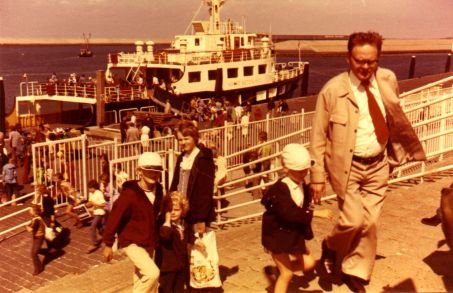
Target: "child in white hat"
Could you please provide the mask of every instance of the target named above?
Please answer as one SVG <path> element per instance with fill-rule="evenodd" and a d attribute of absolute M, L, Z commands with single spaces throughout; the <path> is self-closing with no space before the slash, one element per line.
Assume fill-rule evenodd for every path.
<path fill-rule="evenodd" d="M 281 158 L 285 176 L 277 181 L 266 193 L 260 202 L 267 208 L 263 215 L 262 226 L 262 243 L 265 249 L 270 252 L 275 263 L 280 273 L 275 284 L 274 292 L 286 292 L 290 281 L 295 271 L 302 271 L 306 272 L 312 270 L 316 263 L 305 244 L 305 240 L 313 239 L 313 233 L 311 227 L 312 216 L 316 216 L 326 218 L 332 218 L 332 211 L 328 210 L 313 210 L 310 206 L 311 198 L 308 185 L 304 181 L 311 164 L 310 156 L 305 147 L 300 144 L 289 144 L 284 147 Z"/>

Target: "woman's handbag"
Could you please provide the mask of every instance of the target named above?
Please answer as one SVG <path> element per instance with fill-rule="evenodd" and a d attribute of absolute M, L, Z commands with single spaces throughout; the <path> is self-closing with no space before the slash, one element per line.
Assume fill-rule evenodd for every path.
<path fill-rule="evenodd" d="M 56 237 L 56 234 L 53 228 L 49 227 L 44 223 L 45 227 L 45 239 L 49 241 L 53 241 Z"/>
<path fill-rule="evenodd" d="M 190 286 L 193 288 L 222 287 L 219 271 L 219 265 L 218 254 L 216 244 L 216 239 L 214 231 L 209 231 L 204 233 L 202 238 L 199 238 L 206 247 L 206 251 L 201 251 L 193 246 L 190 251 Z"/>

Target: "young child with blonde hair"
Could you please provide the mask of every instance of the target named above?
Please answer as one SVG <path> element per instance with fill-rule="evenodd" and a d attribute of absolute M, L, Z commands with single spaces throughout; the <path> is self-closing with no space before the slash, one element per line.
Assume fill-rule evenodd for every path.
<path fill-rule="evenodd" d="M 159 288 L 159 292 L 184 292 L 184 287 L 186 279 L 185 276 L 188 267 L 187 242 L 187 226 L 183 218 L 187 213 L 189 209 L 188 199 L 180 192 L 174 191 L 165 196 L 163 200 L 162 211 L 161 216 L 165 218 L 160 220 L 161 225 L 159 231 L 159 245 L 156 251 L 156 263 L 160 269 Z"/>

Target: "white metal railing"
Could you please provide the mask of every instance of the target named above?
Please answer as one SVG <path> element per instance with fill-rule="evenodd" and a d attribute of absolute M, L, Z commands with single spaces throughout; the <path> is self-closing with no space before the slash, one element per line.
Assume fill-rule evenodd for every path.
<path fill-rule="evenodd" d="M 262 55 L 263 49 L 261 48 L 256 48 L 252 49 L 242 49 L 218 51 L 203 51 L 191 52 L 189 51 L 185 53 L 178 52 L 162 51 L 154 53 L 150 52 L 145 52 L 139 53 L 135 52 L 129 53 L 124 53 L 110 54 L 109 60 L 112 60 L 116 58 L 117 63 L 113 64 L 126 64 L 129 66 L 132 64 L 140 64 L 145 61 L 148 63 L 157 64 L 178 65 L 190 63 L 191 64 L 207 64 L 223 62 L 236 62 L 241 61 L 266 59 L 273 56 L 266 54 Z M 111 56 L 117 56 L 114 58 Z"/>
<path fill-rule="evenodd" d="M 42 143 L 33 145 L 33 172 L 36 183 L 52 184 L 51 174 L 63 173 L 83 197 L 87 195 L 87 182 L 92 179 L 98 180 L 100 175 L 105 171 L 101 165 L 102 157 L 106 155 L 109 173 L 112 177 L 114 164 L 121 163 L 131 178 L 136 178 L 136 167 L 133 162 L 143 150 L 150 150 L 160 152 L 168 164 L 164 177 L 168 184 L 171 180 L 175 159 L 175 153 L 180 148 L 173 135 L 151 139 L 145 145 L 140 141 L 121 144 L 117 140 L 105 142 L 94 143 L 86 136 Z M 246 125 L 226 123 L 224 127 L 200 130 L 200 142 L 214 141 L 219 149 L 219 153 L 227 158 L 228 168 L 228 181 L 221 187 L 234 188 L 247 180 L 255 180 L 266 175 L 271 178 L 275 179 L 280 167 L 278 157 L 281 147 L 290 142 L 299 142 L 309 146 L 309 141 L 313 112 L 307 113 L 302 113 L 273 118 L 267 117 L 263 120 L 251 122 Z M 420 177 L 433 171 L 429 169 L 432 162 L 441 161 L 453 151 L 453 95 L 450 89 L 438 91 L 437 97 L 409 107 L 405 111 L 424 147 L 430 161 L 424 162 L 410 163 L 395 169 L 392 175 L 391 183 L 411 178 Z M 247 165 L 242 163 L 243 156 L 246 152 L 263 146 L 265 144 L 271 144 L 272 154 L 269 158 L 260 158 L 249 165 L 268 160 L 272 161 L 272 168 L 264 173 L 236 178 L 234 174 Z M 257 190 L 274 182 L 270 180 L 265 182 L 259 182 L 249 189 L 240 189 L 227 192 L 224 196 L 217 195 L 217 199 L 226 198 L 249 191 Z M 232 205 L 225 209 L 217 209 L 218 215 L 226 211 L 234 211 L 242 209 L 249 209 L 258 202 L 255 198 L 251 203 L 241 202 L 238 206 Z M 224 220 L 219 216 L 216 222 L 219 225 L 253 216 L 257 213 L 248 211 L 246 214 Z M 268 141 L 262 144 L 258 144 L 258 135 L 260 131 L 266 131 L 268 135 Z M 58 205 L 65 205 L 66 198 L 59 198 Z M 21 200 L 34 196 L 30 194 L 15 201 Z M 0 205 L 0 211 L 5 206 L 13 202 Z"/>
<path fill-rule="evenodd" d="M 89 98 L 95 98 L 96 92 L 96 86 L 93 82 L 82 83 L 78 83 L 72 84 L 60 82 L 56 83 L 44 83 L 36 81 L 25 82 L 20 82 L 20 96 L 36 96 L 47 95 L 51 96 L 55 95 L 64 96 L 71 96 Z"/>
<path fill-rule="evenodd" d="M 428 160 L 423 162 L 413 162 L 394 168 L 388 183 L 394 183 L 419 177 L 423 182 L 423 176 L 435 173 L 453 169 L 453 164 L 433 169 L 429 167 L 437 162 L 444 160 L 446 156 L 453 157 L 453 94 L 449 89 L 439 92 L 436 100 L 431 100 L 412 107 L 406 110 L 406 114 L 424 147 Z M 230 223 L 256 217 L 262 215 L 263 209 L 256 196 L 248 197 L 247 192 L 259 191 L 275 181 L 265 182 L 260 179 L 267 174 L 275 174 L 282 169 L 278 166 L 279 160 L 275 160 L 279 153 L 277 148 L 273 148 L 274 152 L 270 157 L 260 159 L 246 164 L 234 166 L 228 165 L 228 172 L 229 180 L 218 188 L 232 188 L 232 191 L 228 191 L 223 195 L 219 192 L 215 197 L 217 201 L 215 224 L 219 226 Z M 271 170 L 246 176 L 241 173 L 237 175 L 238 171 L 244 167 L 252 165 L 268 159 L 274 160 Z M 227 156 L 228 159 L 243 155 L 247 151 L 262 147 L 262 145 L 257 145 L 246 150 L 238 151 Z M 299 132 L 293 133 L 297 138 L 308 137 L 311 130 L 311 125 Z M 231 204 L 225 208 L 221 208 L 220 199 L 234 199 L 236 204 Z M 254 186 L 244 189 L 245 182 L 254 181 Z M 268 143 L 283 142 L 285 137 L 280 137 Z M 323 198 L 323 200 L 334 198 L 334 193 Z M 422 121 L 420 118 L 420 110 L 424 113 Z M 302 140 L 301 142 L 308 146 L 309 141 Z M 224 212 L 230 212 L 231 214 L 224 217 Z"/>

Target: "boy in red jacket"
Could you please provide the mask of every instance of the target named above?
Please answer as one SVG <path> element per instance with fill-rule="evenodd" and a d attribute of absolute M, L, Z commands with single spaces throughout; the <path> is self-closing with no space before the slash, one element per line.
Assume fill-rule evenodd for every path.
<path fill-rule="evenodd" d="M 152 152 L 145 152 L 139 157 L 138 164 L 138 173 L 141 179 L 124 182 L 121 194 L 114 204 L 106 225 L 103 237 L 103 242 L 105 243 L 104 256 L 107 262 L 111 260 L 113 256 L 112 248 L 115 238 L 115 234 L 118 234 L 118 246 L 123 249 L 128 257 L 135 264 L 134 283 L 134 292 L 157 292 L 159 275 L 159 270 L 153 260 L 154 252 L 157 242 L 157 227 L 156 222 L 163 196 L 162 187 L 158 181 L 160 177 L 162 168 L 162 162 L 159 154 Z"/>

